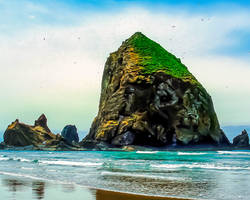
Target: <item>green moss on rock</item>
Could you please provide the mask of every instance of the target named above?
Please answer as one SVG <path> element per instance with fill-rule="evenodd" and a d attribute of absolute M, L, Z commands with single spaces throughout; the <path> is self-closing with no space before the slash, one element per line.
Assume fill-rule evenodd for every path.
<path fill-rule="evenodd" d="M 198 82 L 192 74 L 190 73 L 185 65 L 181 63 L 181 60 L 172 54 L 165 50 L 162 46 L 148 38 L 146 36 L 139 32 L 137 32 L 126 41 L 129 45 L 133 47 L 135 51 L 139 56 L 139 64 L 142 65 L 142 72 L 145 74 L 151 74 L 158 71 L 162 71 L 169 75 L 170 75 L 177 78 L 186 79 L 196 83 Z"/>

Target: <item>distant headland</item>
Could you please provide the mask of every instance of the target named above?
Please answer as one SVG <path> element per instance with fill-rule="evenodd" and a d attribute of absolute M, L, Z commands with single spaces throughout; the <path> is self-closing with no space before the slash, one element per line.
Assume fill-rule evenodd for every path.
<path fill-rule="evenodd" d="M 84 150 L 88 149 L 101 150 L 120 150 L 118 149 L 131 150 L 141 148 L 156 148 L 164 150 L 170 150 L 182 148 L 193 149 L 201 148 L 212 149 L 226 149 L 249 148 L 249 138 L 247 133 L 244 129 L 242 134 L 236 137 L 232 145 L 220 127 L 213 104 L 212 99 L 205 89 L 193 75 L 189 71 L 180 59 L 167 51 L 157 43 L 151 40 L 141 33 L 137 32 L 128 39 L 124 41 L 117 51 L 110 54 L 106 62 L 103 74 L 102 81 L 101 94 L 98 114 L 94 120 L 87 136 L 80 143 L 76 127 L 72 125 L 68 125 L 63 129 L 62 134 L 53 134 L 47 126 L 47 119 L 45 115 L 42 115 L 35 121 L 34 125 L 28 125 L 21 123 L 17 120 L 10 124 L 4 134 L 4 141 L 0 147 L 3 148 L 21 148 L 43 150 Z"/>

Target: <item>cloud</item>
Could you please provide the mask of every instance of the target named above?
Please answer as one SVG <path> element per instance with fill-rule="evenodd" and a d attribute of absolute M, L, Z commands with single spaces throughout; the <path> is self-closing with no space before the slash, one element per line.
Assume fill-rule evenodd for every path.
<path fill-rule="evenodd" d="M 249 58 L 244 54 L 240 57 L 220 55 L 217 50 L 223 48 L 232 48 L 240 41 L 236 34 L 232 37 L 230 33 L 236 30 L 250 30 L 249 13 L 237 11 L 230 13 L 217 12 L 208 14 L 191 13 L 177 11 L 157 13 L 149 9 L 134 7 L 129 7 L 119 12 L 111 12 L 93 13 L 88 15 L 77 13 L 77 23 L 52 25 L 48 23 L 38 23 L 34 26 L 29 26 L 24 29 L 18 28 L 18 32 L 10 35 L 0 34 L 0 68 L 1 72 L 0 77 L 1 92 L 0 101 L 3 106 L 0 119 L 1 125 L 0 129 L 4 129 L 7 125 L 17 117 L 29 124 L 42 113 L 48 114 L 49 126 L 53 129 L 62 129 L 67 123 L 76 124 L 79 129 L 88 129 L 97 111 L 98 107 L 101 80 L 104 64 L 109 53 L 114 51 L 120 46 L 121 42 L 137 31 L 142 32 L 182 59 L 183 63 L 187 65 L 208 90 L 214 99 L 216 110 L 222 124 L 233 124 L 250 123 L 249 96 L 246 91 L 250 91 L 250 83 L 247 77 L 250 73 Z M 33 20 L 40 17 L 38 11 L 29 16 L 36 16 Z M 76 13 L 71 14 L 68 19 L 74 19 Z M 63 17 L 67 18 L 68 13 Z M 41 11 L 46 12 L 46 9 Z"/>

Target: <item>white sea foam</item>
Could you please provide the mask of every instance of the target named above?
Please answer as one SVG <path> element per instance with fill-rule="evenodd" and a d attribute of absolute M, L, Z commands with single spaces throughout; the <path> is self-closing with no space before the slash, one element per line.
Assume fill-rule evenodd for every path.
<path fill-rule="evenodd" d="M 154 179 L 171 180 L 185 180 L 184 178 L 178 177 L 171 177 L 155 175 L 145 174 L 137 174 L 131 173 L 115 172 L 101 172 L 102 177 L 103 176 L 107 175 L 105 176 L 112 176 L 127 177 L 144 178 Z"/>
<path fill-rule="evenodd" d="M 10 159 L 6 157 L 0 157 L 0 161 L 5 161 Z"/>
<path fill-rule="evenodd" d="M 90 166 L 100 166 L 104 163 L 96 162 L 78 162 L 72 161 L 56 160 L 30 160 L 25 158 L 17 157 L 0 157 L 0 161 L 12 161 L 25 162 L 29 162 L 29 163 L 33 162 L 37 162 L 43 164 L 53 165 L 57 165 L 74 166 L 81 166 L 85 167 Z"/>
<path fill-rule="evenodd" d="M 0 161 L 9 161 L 14 160 L 12 161 L 26 162 L 31 162 L 33 161 L 24 158 L 16 157 L 0 157 Z"/>
<path fill-rule="evenodd" d="M 46 171 L 53 172 L 57 172 L 57 170 L 50 169 Z"/>
<path fill-rule="evenodd" d="M 28 159 L 17 157 L 12 158 L 13 160 L 23 162 L 31 162 L 33 161 Z"/>
<path fill-rule="evenodd" d="M 25 167 L 21 167 L 21 169 L 28 170 L 33 170 L 34 168 Z"/>
<path fill-rule="evenodd" d="M 143 154 L 154 154 L 159 152 L 157 151 L 136 151 L 136 153 Z"/>
<path fill-rule="evenodd" d="M 50 181 L 47 179 L 42 178 L 29 175 L 25 174 L 23 174 L 8 172 L 0 171 L 0 174 L 3 175 L 11 176 L 20 177 L 32 179 L 37 180 Z"/>
<path fill-rule="evenodd" d="M 238 155 L 236 154 L 241 155 L 250 155 L 250 152 L 238 151 L 218 151 L 217 150 L 218 154 L 222 154 L 231 155 L 229 154 Z"/>
<path fill-rule="evenodd" d="M 224 170 L 250 170 L 250 167 L 245 167 L 229 166 L 221 166 L 213 164 L 204 164 L 194 163 L 192 164 L 164 164 L 154 165 L 150 165 L 154 168 L 170 169 L 185 168 L 190 168 L 188 169 L 196 168 L 207 169 Z"/>
<path fill-rule="evenodd" d="M 100 163 L 86 162 L 78 162 L 70 161 L 56 160 L 52 161 L 46 160 L 42 161 L 39 161 L 39 163 L 51 165 L 58 165 L 73 166 L 80 166 L 84 167 L 88 166 L 92 167 L 90 166 L 100 166 L 104 163 Z"/>
<path fill-rule="evenodd" d="M 178 155 L 204 155 L 208 153 L 204 153 L 192 152 L 178 152 Z"/>
<path fill-rule="evenodd" d="M 0 171 L 0 175 L 12 176 L 16 177 L 25 178 L 29 179 L 42 181 L 51 182 L 56 183 L 54 182 L 61 184 L 71 184 L 78 185 L 74 182 L 65 181 L 55 180 L 53 178 L 53 180 L 40 177 L 38 177 L 26 174 L 22 174 L 9 172 Z M 81 186 L 80 184 L 79 186 Z"/>

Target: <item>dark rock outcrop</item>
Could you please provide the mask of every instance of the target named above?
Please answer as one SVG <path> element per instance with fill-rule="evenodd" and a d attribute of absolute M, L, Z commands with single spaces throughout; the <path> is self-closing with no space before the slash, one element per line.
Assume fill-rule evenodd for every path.
<path fill-rule="evenodd" d="M 57 136 L 51 132 L 47 126 L 47 121 L 46 116 L 42 115 L 35 121 L 35 125 L 33 126 L 28 125 L 23 123 L 20 123 L 18 119 L 15 121 L 10 125 L 9 125 L 4 134 L 4 142 L 6 145 L 15 146 L 24 146 L 33 145 L 35 146 L 46 143 L 53 140 L 56 140 Z"/>
<path fill-rule="evenodd" d="M 111 144 L 119 146 L 125 146 L 133 144 L 135 139 L 135 135 L 132 132 L 128 131 L 122 134 L 118 135 L 112 139 Z"/>
<path fill-rule="evenodd" d="M 43 114 L 36 120 L 35 121 L 34 127 L 35 126 L 40 126 L 44 128 L 47 132 L 51 132 L 47 125 L 47 119 L 45 115 Z"/>
<path fill-rule="evenodd" d="M 4 149 L 5 148 L 5 144 L 3 143 L 4 142 L 0 143 L 0 149 Z"/>
<path fill-rule="evenodd" d="M 236 136 L 233 140 L 233 144 L 234 146 L 243 147 L 248 147 L 249 145 L 249 137 L 247 131 L 244 129 L 240 135 Z"/>
<path fill-rule="evenodd" d="M 101 95 L 98 114 L 93 122 L 89 133 L 80 144 L 86 144 L 103 142 L 117 146 L 132 145 L 145 145 L 156 146 L 202 144 L 224 145 L 228 145 L 229 141 L 221 130 L 213 105 L 211 98 L 203 87 L 181 62 L 178 58 L 168 52 L 158 44 L 151 40 L 141 33 L 136 33 L 124 42 L 118 50 L 110 55 L 106 62 L 102 79 L 102 84 Z"/>
<path fill-rule="evenodd" d="M 64 127 L 61 133 L 61 135 L 68 143 L 72 144 L 74 140 L 75 143 L 77 143 L 79 142 L 79 135 L 78 137 L 77 129 L 75 125 L 68 125 Z"/>

